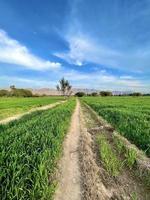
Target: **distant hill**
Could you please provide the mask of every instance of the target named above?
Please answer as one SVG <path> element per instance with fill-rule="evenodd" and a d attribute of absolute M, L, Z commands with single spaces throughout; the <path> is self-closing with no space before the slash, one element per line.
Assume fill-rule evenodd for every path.
<path fill-rule="evenodd" d="M 29 89 L 31 90 L 33 94 L 42 95 L 61 95 L 61 93 L 55 89 L 45 88 L 41 88 L 39 89 Z M 88 89 L 84 88 L 86 89 L 82 88 L 84 89 L 78 88 L 74 88 L 72 89 L 73 91 L 72 95 L 73 95 L 78 92 L 83 92 L 87 94 L 89 94 L 95 92 L 99 93 L 101 90 L 92 89 Z M 121 91 L 112 91 L 113 95 L 123 95 L 133 93 L 130 91 L 125 91 L 127 92 Z"/>

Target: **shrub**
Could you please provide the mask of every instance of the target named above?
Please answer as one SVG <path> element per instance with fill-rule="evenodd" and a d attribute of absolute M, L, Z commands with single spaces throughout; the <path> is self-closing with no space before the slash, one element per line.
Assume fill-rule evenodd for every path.
<path fill-rule="evenodd" d="M 0 97 L 7 96 L 9 95 L 9 91 L 7 90 L 0 90 Z"/>
<path fill-rule="evenodd" d="M 98 96 L 98 93 L 94 92 L 90 94 L 92 95 L 90 96 Z"/>
<path fill-rule="evenodd" d="M 112 96 L 112 92 L 108 91 L 101 91 L 100 94 L 102 96 Z"/>
<path fill-rule="evenodd" d="M 87 95 L 83 92 L 78 92 L 74 95 L 80 97 Z"/>

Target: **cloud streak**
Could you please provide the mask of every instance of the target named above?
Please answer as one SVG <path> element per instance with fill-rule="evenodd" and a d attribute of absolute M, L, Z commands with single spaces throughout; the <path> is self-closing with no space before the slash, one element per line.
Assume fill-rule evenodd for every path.
<path fill-rule="evenodd" d="M 20 65 L 30 69 L 37 70 L 46 70 L 50 69 L 53 70 L 57 69 L 61 67 L 61 64 L 57 62 L 52 62 L 48 60 L 45 60 L 36 56 L 30 52 L 28 48 L 17 41 L 8 36 L 8 34 L 4 31 L 0 29 L 0 62 L 2 62 L 12 64 Z"/>
<path fill-rule="evenodd" d="M 87 62 L 91 62 L 101 64 L 112 66 L 114 66 L 118 65 L 117 60 L 113 58 L 117 58 L 122 55 L 118 52 L 103 46 L 97 45 L 95 41 L 93 41 L 89 38 L 84 35 L 80 35 L 78 36 L 69 36 L 68 39 L 70 51 L 63 53 L 55 53 L 55 55 L 67 61 L 68 63 L 77 65 L 81 66 L 85 63 Z"/>
<path fill-rule="evenodd" d="M 63 52 L 55 53 L 55 57 L 56 56 L 63 59 L 69 63 L 70 64 L 74 64 L 80 66 L 81 66 L 89 62 L 102 65 L 106 67 L 107 68 L 119 69 L 123 71 L 133 72 L 137 72 L 138 73 L 143 71 L 144 70 L 146 72 L 150 72 L 149 64 L 150 62 L 150 50 L 145 48 L 141 48 L 141 49 L 137 48 L 137 50 L 124 52 L 121 50 L 113 49 L 106 46 L 102 45 L 98 42 L 95 41 L 89 37 L 86 36 L 86 34 L 81 34 L 74 36 L 71 35 L 67 36 L 67 40 L 69 44 L 69 51 L 65 52 Z"/>

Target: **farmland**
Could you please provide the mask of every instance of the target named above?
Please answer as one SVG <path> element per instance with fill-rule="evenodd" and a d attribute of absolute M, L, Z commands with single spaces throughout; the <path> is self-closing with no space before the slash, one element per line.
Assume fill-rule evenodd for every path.
<path fill-rule="evenodd" d="M 51 104 L 64 99 L 63 97 L 34 97 L 26 98 L 6 97 L 1 97 L 0 100 L 0 120 L 1 120 L 8 117 L 28 111 L 33 108 L 43 106 L 49 104 Z"/>
<path fill-rule="evenodd" d="M 86 103 L 93 109 L 101 116 L 111 124 L 115 127 L 115 129 L 138 147 L 142 150 L 145 151 L 148 156 L 150 156 L 150 98 L 148 97 L 141 97 L 137 98 L 131 97 L 105 97 L 107 98 L 99 97 L 86 97 L 82 100 Z"/>
<path fill-rule="evenodd" d="M 131 144 L 130 141 L 135 144 L 149 156 L 149 97 L 84 97 L 77 99 L 70 97 L 65 102 L 47 110 L 33 112 L 23 116 L 19 119 L 0 126 L 0 166 L 1 176 L 0 180 L 1 184 L 1 200 L 9 200 L 13 199 L 18 200 L 35 199 L 44 200 L 48 199 L 58 200 L 63 199 L 67 200 L 82 199 L 92 200 L 103 199 L 133 199 L 148 200 L 150 196 L 149 186 L 150 180 L 149 158 L 144 154 L 139 153 Z M 55 102 L 62 98 L 47 98 L 48 101 Z M 47 102 L 45 97 L 39 100 Z M 113 129 L 108 123 L 113 124 Z M 129 140 L 124 142 L 125 137 Z"/>
<path fill-rule="evenodd" d="M 71 100 L 66 103 L 55 108 L 45 111 L 39 111 L 23 117 L 22 119 L 1 127 L 0 141 L 1 141 L 0 147 L 1 149 L 1 179 L 2 195 L 2 199 L 46 199 L 50 199 L 54 191 L 55 186 L 55 182 L 53 180 L 53 175 L 55 170 L 56 164 L 57 159 L 59 158 L 62 146 L 62 142 L 68 128 L 72 112 L 75 106 L 75 100 Z"/>

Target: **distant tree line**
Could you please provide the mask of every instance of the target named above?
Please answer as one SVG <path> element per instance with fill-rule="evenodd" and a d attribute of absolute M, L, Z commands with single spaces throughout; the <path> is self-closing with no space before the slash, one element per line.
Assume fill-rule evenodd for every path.
<path fill-rule="evenodd" d="M 100 91 L 102 92 L 97 93 L 99 92 L 94 92 L 87 94 L 84 92 L 78 92 L 74 95 L 79 97 L 88 96 L 100 96 L 104 97 L 109 96 L 150 96 L 150 94 L 149 93 L 145 94 L 143 94 L 139 92 L 134 92 L 129 94 L 125 94 L 113 95 L 112 92 L 108 91 Z"/>
<path fill-rule="evenodd" d="M 86 96 L 112 96 L 113 95 L 112 92 L 108 91 L 102 91 L 98 93 L 96 92 L 89 93 L 87 94 L 83 92 L 78 92 L 74 95 L 79 97 Z"/>
<path fill-rule="evenodd" d="M 13 84 L 11 87 L 10 85 L 10 90 L 3 90 L 5 89 L 0 90 L 0 97 L 32 97 L 33 95 L 31 91 L 26 89 L 20 89 L 16 88 Z"/>

